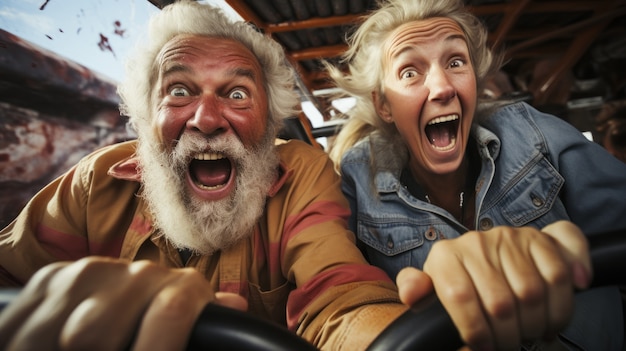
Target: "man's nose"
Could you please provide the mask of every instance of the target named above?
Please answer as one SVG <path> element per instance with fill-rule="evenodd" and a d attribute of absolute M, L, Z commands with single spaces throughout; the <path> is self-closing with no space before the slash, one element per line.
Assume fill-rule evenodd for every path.
<path fill-rule="evenodd" d="M 218 97 L 213 94 L 206 94 L 201 96 L 194 115 L 187 122 L 187 128 L 200 132 L 207 135 L 219 134 L 228 129 L 229 124 L 224 114 L 223 106 L 220 102 Z"/>
<path fill-rule="evenodd" d="M 441 67 L 435 67 L 430 70 L 426 81 L 429 91 L 429 100 L 436 101 L 447 101 L 453 98 L 456 94 L 456 90 L 454 86 L 451 81 L 451 77 L 447 73 L 445 69 Z"/>

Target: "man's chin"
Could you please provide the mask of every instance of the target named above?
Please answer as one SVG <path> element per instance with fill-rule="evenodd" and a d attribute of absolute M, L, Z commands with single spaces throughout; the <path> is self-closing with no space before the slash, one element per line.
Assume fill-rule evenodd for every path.
<path fill-rule="evenodd" d="M 215 215 L 204 216 L 198 215 L 188 216 L 187 223 L 193 223 L 193 225 L 183 225 L 181 230 L 174 230 L 174 223 L 161 223 L 165 237 L 178 249 L 188 249 L 195 253 L 205 255 L 210 255 L 217 251 L 226 249 L 233 246 L 253 233 L 253 229 L 258 220 L 258 217 L 250 218 L 243 218 L 239 219 L 237 225 L 233 225 L 233 217 L 229 217 L 215 218 Z M 166 231 L 165 227 L 170 228 Z"/>

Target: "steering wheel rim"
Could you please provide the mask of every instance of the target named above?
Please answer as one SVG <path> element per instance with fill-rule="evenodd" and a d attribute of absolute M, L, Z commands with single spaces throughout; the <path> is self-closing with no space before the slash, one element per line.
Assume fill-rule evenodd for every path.
<path fill-rule="evenodd" d="M 247 313 L 214 304 L 208 304 L 199 317 L 191 334 L 187 350 L 192 351 L 207 349 L 241 351 L 247 350 L 270 351 L 289 351 L 294 350 L 313 351 L 318 349 L 283 326 L 272 323 Z M 459 334 L 447 313 L 434 294 L 430 298 L 422 300 L 385 329 L 368 348 L 367 351 L 406 351 L 418 349 L 423 350 L 456 350 L 463 346 Z M 614 267 L 626 266 L 626 230 L 617 231 L 588 236 L 592 265 L 595 272 L 591 287 L 625 284 L 626 278 L 616 273 Z M 0 311 L 18 295 L 20 289 L 0 289 Z"/>
<path fill-rule="evenodd" d="M 198 351 L 210 349 L 220 351 L 247 351 L 251 350 L 264 351 L 291 351 L 295 350 L 312 351 L 317 351 L 317 348 L 283 326 L 259 318 L 248 313 L 210 303 L 203 310 L 194 327 L 186 351 Z"/>
<path fill-rule="evenodd" d="M 459 334 L 450 317 L 439 300 L 433 295 L 428 299 L 422 300 L 387 327 L 374 341 L 366 351 L 387 351 L 392 350 L 397 351 L 426 350 L 457 350 L 464 346 Z M 609 232 L 605 232 L 587 236 L 594 275 L 590 288 L 604 286 L 626 284 L 626 277 L 617 273 L 615 267 L 626 266 L 626 229 Z"/>
<path fill-rule="evenodd" d="M 209 349 L 215 351 L 291 351 L 295 350 L 310 351 L 319 351 L 316 347 L 283 326 L 260 318 L 251 314 L 215 304 L 209 303 L 201 312 L 191 333 L 186 350 L 191 351 L 200 351 Z M 0 312 L 16 298 L 21 291 L 21 288 L 0 288 Z"/>

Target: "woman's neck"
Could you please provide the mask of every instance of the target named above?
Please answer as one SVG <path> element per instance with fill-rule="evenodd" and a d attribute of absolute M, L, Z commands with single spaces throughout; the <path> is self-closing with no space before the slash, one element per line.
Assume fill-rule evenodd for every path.
<path fill-rule="evenodd" d="M 421 171 L 416 171 L 413 167 L 409 167 L 413 178 L 418 182 L 424 191 L 426 196 L 426 200 L 433 204 L 446 210 L 465 225 L 471 228 L 472 226 L 473 211 L 475 210 L 474 185 L 475 180 L 474 174 L 471 169 L 469 153 L 469 149 L 458 169 L 453 172 L 444 175 L 428 173 Z"/>
<path fill-rule="evenodd" d="M 431 202 L 435 203 L 441 207 L 446 208 L 445 204 L 449 203 L 458 206 L 459 202 L 459 194 L 465 190 L 468 179 L 468 160 L 466 156 L 457 170 L 447 174 L 440 174 L 428 173 L 421 171 L 417 171 L 413 166 L 409 168 L 414 179 L 421 185 Z"/>

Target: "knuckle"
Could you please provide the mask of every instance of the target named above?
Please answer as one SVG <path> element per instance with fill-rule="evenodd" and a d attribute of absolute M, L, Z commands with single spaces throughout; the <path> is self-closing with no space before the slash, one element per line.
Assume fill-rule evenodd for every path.
<path fill-rule="evenodd" d="M 547 269 L 544 273 L 544 279 L 548 285 L 559 286 L 572 284 L 570 273 L 567 268 L 565 264 L 556 264 L 550 268 L 552 269 Z"/>
<path fill-rule="evenodd" d="M 91 350 L 89 351 L 105 350 L 106 348 L 103 344 L 108 342 L 104 341 L 104 340 L 98 343 L 95 343 L 87 338 L 81 334 L 79 335 L 74 335 L 64 338 L 61 342 L 60 349 L 66 351 L 70 351 Z"/>
<path fill-rule="evenodd" d="M 86 276 L 91 276 L 100 272 L 100 270 L 106 267 L 106 269 L 116 269 L 118 270 L 124 268 L 120 261 L 105 257 L 99 257 L 93 256 L 80 259 L 66 268 L 69 273 L 74 275 L 79 280 Z"/>
<path fill-rule="evenodd" d="M 458 285 L 453 285 L 451 286 L 447 286 L 443 289 L 439 288 L 437 290 L 437 294 L 441 300 L 447 301 L 455 305 L 461 305 L 461 306 L 474 301 L 474 294 L 473 290 L 467 289 L 465 287 Z"/>
<path fill-rule="evenodd" d="M 516 308 L 516 304 L 514 299 L 511 295 L 507 294 L 499 294 L 495 295 L 491 295 L 484 297 L 483 302 L 483 308 L 485 309 L 486 313 L 493 316 L 497 319 L 507 319 L 514 315 Z"/>
<path fill-rule="evenodd" d="M 28 287 L 34 287 L 36 291 L 41 291 L 43 287 L 47 286 L 53 278 L 56 273 L 64 268 L 68 265 L 68 262 L 56 262 L 43 267 L 34 273 L 33 277 L 29 281 Z"/>
<path fill-rule="evenodd" d="M 464 238 L 464 240 L 471 241 L 480 241 L 483 239 L 484 235 L 485 234 L 478 231 L 470 231 L 463 234 L 462 238 Z"/>
<path fill-rule="evenodd" d="M 118 271 L 122 268 L 122 264 L 110 258 L 100 257 L 88 257 L 77 260 L 74 263 L 68 264 L 57 270 L 56 274 L 50 278 L 49 289 L 57 289 L 66 292 L 77 292 L 84 291 L 85 282 L 88 282 L 101 273 L 103 268 L 110 269 Z"/>
<path fill-rule="evenodd" d="M 467 345 L 484 345 L 491 342 L 491 332 L 487 326 L 487 325 L 481 323 L 477 323 L 465 329 L 462 332 L 461 337 Z"/>
<path fill-rule="evenodd" d="M 153 302 L 151 306 L 156 314 L 161 318 L 166 318 L 172 320 L 187 320 L 190 315 L 190 311 L 195 311 L 198 307 L 195 299 L 190 299 L 188 295 L 178 294 L 160 294 Z"/>
<path fill-rule="evenodd" d="M 93 331 L 101 331 L 102 329 L 92 322 L 88 322 L 72 328 L 71 333 L 64 329 L 59 341 L 59 349 L 65 351 L 85 351 L 83 350 L 98 351 L 114 350 L 121 349 L 124 345 L 124 343 L 128 343 L 131 341 L 123 339 L 123 335 L 111 335 L 105 339 L 100 337 Z"/>
<path fill-rule="evenodd" d="M 135 277 L 139 282 L 143 279 L 147 279 L 163 275 L 167 275 L 168 271 L 167 268 L 160 266 L 154 262 L 142 260 L 143 261 L 135 261 L 131 263 L 128 267 L 128 275 Z"/>
<path fill-rule="evenodd" d="M 529 307 L 538 305 L 542 302 L 545 296 L 546 291 L 544 286 L 539 280 L 532 279 L 523 283 L 515 292 L 519 304 L 523 306 Z"/>
<path fill-rule="evenodd" d="M 188 297 L 192 297 L 199 300 L 206 299 L 208 295 L 213 295 L 213 291 L 209 283 L 206 279 L 205 276 L 196 270 L 191 268 L 187 268 L 179 271 L 179 275 L 177 280 L 178 284 L 184 285 Z"/>

